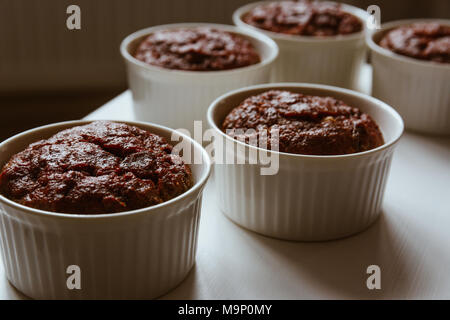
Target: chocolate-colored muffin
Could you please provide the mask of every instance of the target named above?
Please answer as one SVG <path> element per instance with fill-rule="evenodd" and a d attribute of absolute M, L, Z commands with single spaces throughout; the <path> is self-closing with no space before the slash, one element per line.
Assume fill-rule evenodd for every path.
<path fill-rule="evenodd" d="M 138 59 L 148 64 L 164 68 L 171 69 L 193 71 L 210 71 L 225 70 L 239 68 L 255 64 L 260 62 L 260 57 L 250 41 L 239 35 L 206 27 L 200 27 L 198 28 L 167 30 L 157 31 L 151 34 L 142 41 L 138 47 L 134 56 Z"/>
<path fill-rule="evenodd" d="M 249 97 L 231 111 L 223 121 L 222 128 L 225 133 L 239 140 L 248 142 L 258 140 L 260 147 L 266 136 L 270 139 L 272 130 L 276 128 L 279 132 L 279 151 L 289 153 L 311 155 L 338 155 L 355 153 L 369 150 L 378 147 L 384 143 L 382 134 L 374 120 L 369 115 L 334 98 L 304 95 L 287 91 L 271 90 L 258 95 Z M 267 143 L 267 149 L 271 147 L 270 143 Z"/>
<path fill-rule="evenodd" d="M 416 23 L 411 25 L 402 26 L 389 31 L 380 41 L 379 45 L 398 54 L 418 59 L 444 63 L 450 63 L 450 27 L 433 22 Z"/>
<path fill-rule="evenodd" d="M 304 1 L 282 1 L 259 5 L 243 16 L 243 21 L 246 23 L 261 29 L 267 30 L 273 32 L 293 35 L 312 36 L 327 36 L 344 35 L 358 32 L 362 30 L 362 22 L 355 16 L 342 10 L 340 5 L 336 3 L 326 3 L 318 1 Z"/>
<path fill-rule="evenodd" d="M 172 147 L 161 137 L 136 127 L 114 122 L 98 121 L 90 124 L 71 128 L 58 133 L 48 139 L 39 141 L 30 145 L 23 151 L 13 156 L 0 172 L 0 193 L 14 201 L 33 208 L 61 213 L 84 214 L 100 214 L 127 211 L 159 204 L 186 192 L 193 184 L 191 170 L 178 156 L 171 155 Z"/>

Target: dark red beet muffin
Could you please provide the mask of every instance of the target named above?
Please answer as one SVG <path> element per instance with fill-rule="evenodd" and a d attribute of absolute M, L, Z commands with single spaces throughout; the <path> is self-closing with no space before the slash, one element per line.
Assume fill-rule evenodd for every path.
<path fill-rule="evenodd" d="M 445 26 L 434 22 L 428 23 L 417 23 L 396 28 L 388 32 L 381 40 L 379 44 L 382 47 L 402 55 L 418 59 L 444 63 L 450 63 L 450 26 Z"/>
<path fill-rule="evenodd" d="M 193 185 L 191 170 L 179 157 L 171 154 L 172 147 L 161 137 L 136 127 L 114 122 L 98 121 L 90 124 L 71 128 L 60 132 L 48 139 L 33 143 L 23 151 L 13 156 L 0 172 L 0 192 L 9 199 L 24 205 L 38 209 L 61 213 L 84 214 L 99 214 L 121 212 L 155 205 L 173 198 L 187 191 Z"/>
<path fill-rule="evenodd" d="M 151 34 L 141 42 L 135 53 L 135 58 L 148 64 L 164 68 L 171 69 L 193 71 L 210 71 L 225 70 L 239 68 L 255 64 L 260 62 L 260 57 L 250 41 L 239 35 L 227 32 L 204 27 L 188 29 L 164 30 L 155 32 Z"/>
<path fill-rule="evenodd" d="M 246 14 L 243 18 L 244 22 L 258 28 L 273 32 L 293 35 L 312 36 L 327 36 L 344 35 L 358 32 L 362 30 L 363 26 L 361 21 L 353 15 L 342 10 L 340 5 L 336 3 L 326 3 L 318 1 L 282 1 L 265 4 L 256 7 Z"/>
<path fill-rule="evenodd" d="M 261 94 L 247 98 L 227 115 L 222 126 L 223 131 L 229 135 L 241 141 L 255 141 L 255 135 L 259 142 L 264 139 L 263 132 L 269 135 L 272 129 L 279 129 L 279 151 L 289 153 L 311 155 L 338 155 L 355 153 L 369 150 L 378 147 L 384 143 L 382 134 L 374 120 L 368 115 L 362 112 L 357 108 L 352 107 L 339 100 L 329 97 L 310 96 L 286 91 L 271 90 Z M 240 133 L 235 129 L 241 129 Z"/>

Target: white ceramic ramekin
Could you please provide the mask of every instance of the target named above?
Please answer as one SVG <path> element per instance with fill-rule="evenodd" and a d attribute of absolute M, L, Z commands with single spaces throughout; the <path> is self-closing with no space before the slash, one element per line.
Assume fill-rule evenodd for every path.
<path fill-rule="evenodd" d="M 138 31 L 125 38 L 121 45 L 121 52 L 127 65 L 129 86 L 132 92 L 135 115 L 137 119 L 161 124 L 175 129 L 184 128 L 193 131 L 193 121 L 198 120 L 206 121 L 206 114 L 208 106 L 217 96 L 234 89 L 254 84 L 270 82 L 271 67 L 278 54 L 278 47 L 269 37 L 253 31 L 242 30 L 234 26 L 205 23 L 184 23 L 157 26 Z M 245 67 L 221 71 L 189 71 L 171 70 L 149 65 L 138 60 L 132 56 L 138 45 L 145 37 L 155 31 L 182 28 L 196 28 L 197 27 L 206 26 L 240 35 L 249 40 L 261 56 L 261 63 Z"/>
<path fill-rule="evenodd" d="M 250 30 L 256 30 L 272 38 L 278 44 L 280 52 L 279 57 L 275 63 L 273 73 L 272 82 L 304 82 L 325 84 L 348 88 L 352 88 L 356 86 L 356 79 L 364 58 L 365 50 L 364 40 L 365 36 L 367 14 L 364 10 L 345 4 L 341 4 L 343 10 L 354 15 L 360 19 L 364 29 L 360 32 L 348 35 L 321 38 L 308 36 L 297 36 L 271 32 L 254 27 L 246 23 L 242 20 L 243 16 L 255 7 L 259 5 L 270 3 L 272 1 L 263 1 L 249 4 L 239 8 L 233 13 L 233 21 L 238 26 Z"/>
<path fill-rule="evenodd" d="M 373 84 L 372 95 L 392 105 L 403 117 L 406 128 L 426 133 L 441 134 L 450 134 L 450 64 L 439 63 L 419 60 L 394 53 L 378 45 L 378 43 L 386 32 L 396 27 L 419 22 L 435 22 L 450 25 L 450 20 L 426 19 L 416 19 L 414 20 L 402 20 L 383 24 L 381 30 L 367 34 L 367 45 L 371 49 L 373 72 Z"/>
<path fill-rule="evenodd" d="M 222 140 L 221 144 L 225 146 L 224 157 L 232 158 L 231 152 L 240 148 L 245 151 L 245 164 L 214 164 L 214 175 L 219 205 L 222 211 L 232 220 L 243 227 L 268 236 L 290 240 L 312 241 L 327 240 L 344 237 L 361 231 L 368 227 L 379 215 L 394 148 L 403 131 L 403 122 L 397 112 L 386 104 L 372 97 L 352 91 L 329 86 L 308 84 L 278 83 L 279 84 L 258 85 L 234 91 L 220 97 L 213 102 L 208 111 L 208 123 Z M 271 89 L 280 89 L 314 95 L 335 97 L 370 114 L 378 124 L 384 136 L 385 144 L 369 151 L 353 154 L 330 156 L 299 155 L 272 151 L 267 151 L 271 157 L 278 156 L 279 162 L 279 169 L 276 175 L 261 175 L 260 169 L 267 166 L 260 164 L 249 164 L 248 157 L 251 150 L 263 150 L 235 140 L 221 131 L 221 124 L 228 113 L 248 97 Z M 242 163 L 244 159 L 234 159 L 235 163 Z M 236 151 L 235 158 L 240 156 Z"/>
<path fill-rule="evenodd" d="M 210 170 L 210 160 L 205 150 L 192 139 L 185 137 L 192 147 L 202 154 L 202 164 L 191 165 L 195 183 L 193 187 L 181 195 L 167 202 L 147 208 L 120 213 L 100 215 L 80 215 L 64 214 L 42 211 L 20 205 L 0 195 L 0 226 L 1 250 L 7 278 L 18 289 L 29 297 L 40 299 L 135 299 L 158 297 L 178 285 L 188 273 L 195 261 L 202 194 L 203 188 L 208 178 Z M 30 143 L 50 136 L 63 129 L 87 123 L 90 121 L 71 121 L 44 126 L 16 135 L 0 144 L 0 167 L 4 165 L 12 155 L 22 150 Z M 69 290 L 66 283 L 69 276 L 66 272 L 69 265 L 78 265 L 81 270 L 81 290 Z M 124 122 L 150 131 L 165 137 L 170 141 L 172 130 L 161 126 L 138 122 Z"/>

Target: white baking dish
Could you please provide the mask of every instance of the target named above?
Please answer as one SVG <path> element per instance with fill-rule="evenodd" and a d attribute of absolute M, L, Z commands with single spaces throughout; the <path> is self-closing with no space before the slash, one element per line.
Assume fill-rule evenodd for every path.
<path fill-rule="evenodd" d="M 436 22 L 450 26 L 450 20 L 428 19 L 415 19 L 413 20 L 401 20 L 383 24 L 381 30 L 367 34 L 367 44 L 371 51 L 373 71 L 372 84 L 372 95 L 392 105 L 402 116 L 405 122 L 406 128 L 422 132 L 436 134 L 450 134 L 450 64 L 432 62 L 420 60 L 397 54 L 378 45 L 383 35 L 393 28 L 418 22 Z"/>
<path fill-rule="evenodd" d="M 185 137 L 191 146 L 201 154 L 202 164 L 190 164 L 194 179 L 194 186 L 186 192 L 173 199 L 158 205 L 128 212 L 98 215 L 85 215 L 63 214 L 38 210 L 18 204 L 0 195 L 0 228 L 1 250 L 7 277 L 14 286 L 29 297 L 41 299 L 123 299 L 152 298 L 162 295 L 177 285 L 185 278 L 195 261 L 202 195 L 203 189 L 210 173 L 210 161 L 208 155 L 200 145 L 189 138 Z M 66 128 L 88 123 L 91 121 L 72 121 L 49 125 L 30 130 L 10 138 L 0 144 L 0 167 L 4 165 L 12 155 L 24 149 L 31 143 L 50 136 Z M 71 264 L 81 268 L 81 290 L 69 290 L 65 282 L 69 276 L 66 271 Z M 164 127 L 147 123 L 124 122 L 163 136 L 170 142 L 172 130 Z"/>
<path fill-rule="evenodd" d="M 385 103 L 369 96 L 352 91 L 330 86 L 295 83 L 280 83 L 254 86 L 233 91 L 218 98 L 211 105 L 208 111 L 208 122 L 225 146 L 224 157 L 238 148 L 246 150 L 240 155 L 245 159 L 245 164 L 214 164 L 215 181 L 219 205 L 224 214 L 241 226 L 265 235 L 282 239 L 311 241 L 341 238 L 361 231 L 368 227 L 379 215 L 394 148 L 403 131 L 403 122 L 397 112 Z M 273 151 L 267 151 L 271 157 L 278 156 L 280 170 L 274 175 L 261 175 L 262 164 L 249 164 L 250 150 L 262 151 L 262 149 L 237 141 L 226 135 L 220 129 L 226 115 L 248 97 L 273 89 L 279 89 L 306 94 L 324 96 L 332 96 L 360 109 L 370 115 L 377 122 L 386 142 L 380 147 L 360 153 L 331 156 L 322 156 L 291 154 Z M 241 156 L 236 152 L 235 157 Z M 238 158 L 233 161 L 238 163 Z"/>
<path fill-rule="evenodd" d="M 325 84 L 348 88 L 355 88 L 358 73 L 363 61 L 365 53 L 365 48 L 364 41 L 366 29 L 366 21 L 368 14 L 363 10 L 353 6 L 341 4 L 342 10 L 352 14 L 360 19 L 363 26 L 363 30 L 357 33 L 352 34 L 326 37 L 300 36 L 272 32 L 254 27 L 244 22 L 242 19 L 244 15 L 254 8 L 260 5 L 271 3 L 271 1 L 262 1 L 248 4 L 236 10 L 233 15 L 233 22 L 238 26 L 250 30 L 258 31 L 268 36 L 274 40 L 280 48 L 279 57 L 275 63 L 272 80 L 274 82 L 304 82 Z"/>
<path fill-rule="evenodd" d="M 278 47 L 269 37 L 253 31 L 245 30 L 232 26 L 206 23 L 182 23 L 156 26 L 138 31 L 125 38 L 121 45 L 121 52 L 127 65 L 129 86 L 132 92 L 134 108 L 136 119 L 161 124 L 176 129 L 184 128 L 189 130 L 192 135 L 195 120 L 206 121 L 206 112 L 209 105 L 217 96 L 234 89 L 254 84 L 270 82 L 271 67 L 278 54 Z M 210 27 L 242 36 L 250 41 L 262 58 L 260 63 L 241 68 L 219 71 L 194 71 L 172 70 L 150 65 L 136 59 L 132 56 L 137 46 L 146 37 L 154 31 L 184 28 L 196 28 L 199 27 Z"/>

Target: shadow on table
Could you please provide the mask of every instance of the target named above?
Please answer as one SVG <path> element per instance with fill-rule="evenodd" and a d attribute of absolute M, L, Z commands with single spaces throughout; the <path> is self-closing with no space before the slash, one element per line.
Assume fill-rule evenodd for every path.
<path fill-rule="evenodd" d="M 167 300 L 171 300 L 173 299 L 178 300 L 191 299 L 195 299 L 196 295 L 195 289 L 196 287 L 196 282 L 198 281 L 197 268 L 197 264 L 194 265 L 184 280 L 175 288 L 166 294 L 160 297 L 159 299 Z"/>
<path fill-rule="evenodd" d="M 427 156 L 427 160 L 432 159 L 435 161 L 438 160 L 447 163 L 450 155 L 450 136 L 439 135 L 435 135 L 419 133 L 411 131 L 406 131 L 400 141 L 400 148 L 408 147 L 408 153 L 415 152 L 415 153 L 420 152 Z"/>
<path fill-rule="evenodd" d="M 414 248 L 410 248 L 400 235 L 403 230 L 401 222 L 383 212 L 378 220 L 364 232 L 341 240 L 321 242 L 293 242 L 269 238 L 241 228 L 224 217 L 219 220 L 221 228 L 231 228 L 236 234 L 236 241 L 255 250 L 268 252 L 265 263 L 277 267 L 271 271 L 269 265 L 266 270 L 269 277 L 271 272 L 276 272 L 290 278 L 293 283 L 299 283 L 299 290 L 303 290 L 302 285 L 318 287 L 324 295 L 315 296 L 313 293 L 310 297 L 318 297 L 352 299 L 405 299 L 414 297 L 415 280 L 423 278 L 420 272 L 419 264 Z M 191 299 L 198 296 L 198 286 L 202 279 L 198 265 L 194 267 L 184 281 L 175 289 L 161 298 L 166 299 Z M 369 290 L 365 284 L 369 275 L 366 268 L 371 265 L 378 265 L 381 270 L 381 290 Z M 283 292 L 278 292 L 275 296 L 279 298 L 283 297 Z"/>
<path fill-rule="evenodd" d="M 4 276 L 5 278 L 4 284 L 5 288 L 6 296 L 8 300 L 31 300 L 31 298 L 27 296 L 22 293 L 11 284 L 6 278 L 6 276 Z"/>
<path fill-rule="evenodd" d="M 289 270 L 291 275 L 297 273 L 299 278 L 294 281 L 301 283 L 305 278 L 309 281 L 315 282 L 327 291 L 329 296 L 352 299 L 366 299 L 407 298 L 414 284 L 414 278 L 419 277 L 413 255 L 404 249 L 404 245 L 393 235 L 396 231 L 388 220 L 387 215 L 383 212 L 378 220 L 368 229 L 361 233 L 341 240 L 321 242 L 294 242 L 279 240 L 258 235 L 250 231 L 244 230 L 248 235 L 263 246 L 267 250 L 272 250 L 271 254 L 281 260 L 281 265 L 285 265 Z M 371 275 L 366 273 L 369 265 L 378 265 L 381 270 L 381 290 L 369 290 L 366 285 L 366 280 Z"/>

